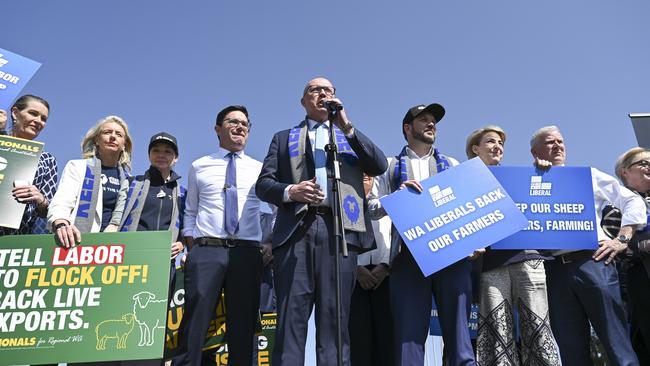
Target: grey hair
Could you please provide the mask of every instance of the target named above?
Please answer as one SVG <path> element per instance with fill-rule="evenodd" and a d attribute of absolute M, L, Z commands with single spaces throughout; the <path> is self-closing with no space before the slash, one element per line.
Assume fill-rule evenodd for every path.
<path fill-rule="evenodd" d="M 540 137 L 549 134 L 553 132 L 561 133 L 558 127 L 554 125 L 548 125 L 550 126 L 545 126 L 541 128 L 534 132 L 531 138 L 530 143 L 530 147 L 533 148 L 536 146 Z"/>
<path fill-rule="evenodd" d="M 650 151 L 644 148 L 640 147 L 636 147 L 630 149 L 621 155 L 617 160 L 615 167 L 615 173 L 619 179 L 623 182 L 626 187 L 627 183 L 623 176 L 623 170 L 629 168 L 633 161 L 636 156 L 642 153 L 649 152 Z"/>

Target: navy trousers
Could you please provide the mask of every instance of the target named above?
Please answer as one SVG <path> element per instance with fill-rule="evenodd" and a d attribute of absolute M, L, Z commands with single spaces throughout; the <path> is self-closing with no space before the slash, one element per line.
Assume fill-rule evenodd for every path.
<path fill-rule="evenodd" d="M 274 366 L 291 366 L 304 365 L 305 351 L 308 323 L 313 307 L 315 307 L 316 345 L 316 353 L 318 366 L 337 365 L 336 330 L 335 266 L 334 261 L 335 249 L 332 224 L 330 215 L 317 215 L 309 213 L 305 218 L 303 223 L 286 243 L 274 249 L 274 280 L 277 302 L 278 326 L 276 330 L 276 341 L 272 359 Z M 341 320 L 343 364 L 350 365 L 348 323 L 351 296 L 355 285 L 357 252 L 350 250 L 347 258 L 341 257 Z"/>
<path fill-rule="evenodd" d="M 352 296 L 351 305 L 349 327 L 351 346 L 351 358 L 353 366 L 394 366 L 393 347 L 393 329 L 390 302 L 389 279 L 387 276 L 376 289 L 364 290 L 358 282 L 357 283 Z M 365 267 L 370 270 L 376 266 L 369 265 Z"/>
<path fill-rule="evenodd" d="M 622 366 L 639 365 L 637 358 L 632 348 L 627 328 L 624 306 L 621 298 L 618 274 L 614 264 L 605 265 L 604 261 L 596 262 L 591 257 L 592 252 L 585 251 L 584 256 L 564 264 L 559 258 L 545 262 L 550 320 L 553 333 L 559 347 L 562 364 L 572 366 L 593 365 L 590 355 L 590 322 L 604 347 L 610 364 Z"/>
<path fill-rule="evenodd" d="M 233 248 L 210 246 L 194 246 L 188 255 L 185 267 L 185 311 L 179 332 L 179 353 L 173 360 L 172 365 L 189 365 L 196 366 L 201 364 L 203 347 L 210 320 L 213 318 L 217 301 L 223 288 L 225 293 L 226 315 L 226 334 L 229 353 L 229 365 L 251 365 L 253 361 L 253 348 L 259 312 L 260 283 L 262 272 L 262 257 L 258 247 L 252 246 L 242 246 Z"/>
<path fill-rule="evenodd" d="M 647 308 L 650 307 L 650 278 L 643 264 L 639 259 L 634 259 L 628 271 L 628 275 L 627 279 L 628 285 L 628 303 L 630 310 L 631 336 L 633 349 L 634 349 L 641 365 L 650 365 L 650 313 Z"/>
<path fill-rule="evenodd" d="M 471 308 L 471 277 L 472 265 L 470 260 L 465 258 L 428 277 L 424 277 L 417 264 L 406 246 L 402 246 L 402 251 L 393 261 L 390 274 L 391 306 L 393 311 L 396 366 L 424 365 L 424 348 L 428 332 L 432 308 L 432 293 L 436 300 L 444 344 L 445 364 L 449 366 L 468 365 L 476 365 L 468 327 L 468 320 Z"/>

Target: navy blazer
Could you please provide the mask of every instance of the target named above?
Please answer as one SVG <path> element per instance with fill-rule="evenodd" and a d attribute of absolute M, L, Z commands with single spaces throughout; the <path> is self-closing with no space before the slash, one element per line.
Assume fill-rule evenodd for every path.
<path fill-rule="evenodd" d="M 272 238 L 273 248 L 278 247 L 286 242 L 301 223 L 306 213 L 295 214 L 297 203 L 291 202 L 283 202 L 284 192 L 288 185 L 299 183 L 293 181 L 288 150 L 288 137 L 290 129 L 277 132 L 272 140 L 259 177 L 256 186 L 256 193 L 261 200 L 274 204 L 278 207 L 277 215 Z M 346 159 L 340 159 L 341 165 L 341 180 L 360 191 L 366 205 L 362 181 L 351 181 L 350 175 L 344 173 L 350 169 L 362 169 L 368 176 L 375 176 L 383 174 L 387 168 L 387 160 L 383 152 L 355 127 L 354 135 L 346 140 L 359 159 L 351 162 Z M 310 142 L 307 137 L 305 150 L 305 167 L 300 181 L 308 180 L 314 177 L 315 173 L 313 156 Z M 373 242 L 365 239 L 364 234 L 346 230 L 346 239 L 349 244 L 364 249 L 371 249 Z M 365 225 L 367 230 L 372 230 L 369 217 L 365 214 Z M 301 126 L 307 121 L 303 121 Z"/>

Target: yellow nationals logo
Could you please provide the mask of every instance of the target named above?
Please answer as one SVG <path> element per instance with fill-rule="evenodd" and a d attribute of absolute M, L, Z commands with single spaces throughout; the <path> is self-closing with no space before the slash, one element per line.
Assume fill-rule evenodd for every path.
<path fill-rule="evenodd" d="M 37 153 L 40 152 L 40 147 L 24 143 L 13 141 L 0 140 L 0 147 L 9 148 L 31 152 Z"/>
<path fill-rule="evenodd" d="M 23 338 L 0 338 L 0 347 L 28 347 L 35 346 L 36 344 L 36 338 L 34 337 L 29 338 L 25 337 L 21 337 Z"/>
<path fill-rule="evenodd" d="M 5 170 L 8 165 L 8 161 L 3 157 L 0 157 L 0 172 L 4 170 Z M 3 182 L 4 178 L 4 174 L 0 173 L 0 184 Z"/>

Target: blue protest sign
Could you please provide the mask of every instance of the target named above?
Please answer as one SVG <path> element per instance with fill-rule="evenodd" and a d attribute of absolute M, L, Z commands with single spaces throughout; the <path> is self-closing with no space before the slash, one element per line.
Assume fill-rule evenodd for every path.
<path fill-rule="evenodd" d="M 27 83 L 40 67 L 42 64 L 1 48 L 0 49 L 0 109 L 5 109 L 9 115 L 9 109 L 15 99 Z"/>
<path fill-rule="evenodd" d="M 432 305 L 432 310 L 429 327 L 429 334 L 435 336 L 442 336 L 442 330 L 440 325 L 438 311 L 437 306 L 434 298 Z M 472 303 L 470 315 L 468 321 L 468 327 L 471 340 L 477 338 L 478 324 L 478 303 Z"/>
<path fill-rule="evenodd" d="M 597 224 L 595 216 L 591 170 L 587 167 L 554 167 L 544 173 L 532 167 L 491 167 L 490 170 L 508 192 L 528 219 L 528 228 L 491 246 L 491 249 L 597 249 Z"/>
<path fill-rule="evenodd" d="M 400 190 L 381 198 L 381 202 L 419 266 L 425 277 L 471 254 L 474 250 L 488 246 L 526 227 L 528 222 L 503 188 L 486 167 L 479 158 L 475 158 L 420 182 L 425 190 L 421 193 L 406 189 Z"/>

